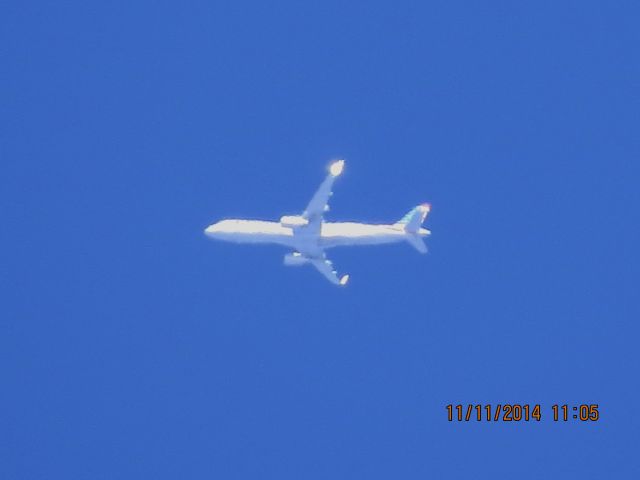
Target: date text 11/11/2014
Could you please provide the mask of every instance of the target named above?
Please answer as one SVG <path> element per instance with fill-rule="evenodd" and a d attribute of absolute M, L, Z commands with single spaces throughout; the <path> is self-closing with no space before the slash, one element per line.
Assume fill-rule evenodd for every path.
<path fill-rule="evenodd" d="M 544 418 L 552 418 L 554 422 L 565 421 L 594 422 L 600 420 L 599 404 L 581 404 L 577 405 L 563 404 L 555 404 L 550 407 L 550 417 L 543 413 L 543 409 L 540 404 L 447 404 L 446 408 L 448 421 L 457 421 L 461 422 L 476 421 L 497 422 L 540 421 Z"/>

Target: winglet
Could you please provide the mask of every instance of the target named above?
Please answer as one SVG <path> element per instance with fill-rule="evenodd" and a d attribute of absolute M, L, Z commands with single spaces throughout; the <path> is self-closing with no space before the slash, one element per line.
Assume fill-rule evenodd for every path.
<path fill-rule="evenodd" d="M 340 278 L 339 283 L 341 286 L 345 286 L 347 283 L 349 279 L 349 275 L 347 273 Z"/>
<path fill-rule="evenodd" d="M 342 172 L 344 168 L 345 160 L 337 160 L 331 164 L 329 168 L 330 174 L 334 177 L 335 177 L 339 176 Z"/>

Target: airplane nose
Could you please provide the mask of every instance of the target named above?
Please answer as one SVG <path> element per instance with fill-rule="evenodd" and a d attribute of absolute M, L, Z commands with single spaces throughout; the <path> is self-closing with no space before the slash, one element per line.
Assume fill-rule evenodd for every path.
<path fill-rule="evenodd" d="M 205 233 L 207 234 L 211 234 L 215 233 L 220 230 L 219 229 L 217 224 L 212 224 L 205 229 Z"/>

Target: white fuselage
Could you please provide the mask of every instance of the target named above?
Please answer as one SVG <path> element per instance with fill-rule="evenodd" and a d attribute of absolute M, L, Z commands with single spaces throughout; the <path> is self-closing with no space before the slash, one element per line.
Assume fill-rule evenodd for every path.
<path fill-rule="evenodd" d="M 320 229 L 320 234 L 313 234 L 305 229 L 286 227 L 277 222 L 233 219 L 221 221 L 208 227 L 205 232 L 208 237 L 216 239 L 239 243 L 271 243 L 283 245 L 294 249 L 306 255 L 313 256 L 318 255 L 325 249 L 337 246 L 362 245 L 373 245 L 399 242 L 405 240 L 408 235 L 400 225 L 384 225 L 349 222 L 322 222 Z M 422 237 L 430 235 L 429 229 L 420 228 L 417 234 Z"/>

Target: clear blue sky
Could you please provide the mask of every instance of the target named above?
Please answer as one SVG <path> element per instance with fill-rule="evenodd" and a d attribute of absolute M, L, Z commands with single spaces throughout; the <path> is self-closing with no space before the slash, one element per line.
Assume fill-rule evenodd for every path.
<path fill-rule="evenodd" d="M 0 479 L 274 479 L 639 478 L 638 289 L 640 114 L 639 5 L 634 1 L 366 2 L 20 2 L 11 0 L 0 7 L 0 214 Z M 348 289 L 336 289 L 311 269 L 284 268 L 281 247 L 248 247 L 207 241 L 203 227 L 224 217 L 276 218 L 301 211 L 324 176 L 329 159 L 346 157 L 346 172 L 336 185 L 329 220 L 393 221 L 420 202 L 432 202 L 430 253 L 422 257 L 407 245 L 336 250 L 331 255 L 339 270 L 353 275 Z M 448 423 L 444 406 L 449 403 L 510 403 L 542 404 L 541 423 Z M 599 403 L 602 417 L 598 423 L 553 423 L 549 410 L 554 403 Z"/>

